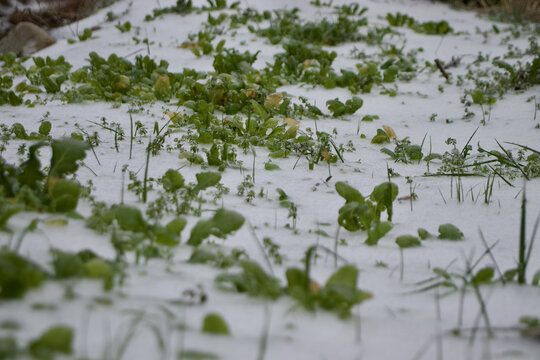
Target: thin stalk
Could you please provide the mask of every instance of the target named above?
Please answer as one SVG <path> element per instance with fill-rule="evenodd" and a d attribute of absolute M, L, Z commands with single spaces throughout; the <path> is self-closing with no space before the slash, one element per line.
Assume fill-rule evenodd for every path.
<path fill-rule="evenodd" d="M 526 219 L 526 193 L 525 188 L 522 195 L 521 214 L 520 228 L 519 243 L 519 252 L 518 275 L 518 284 L 526 284 L 526 271 L 527 263 L 525 254 L 526 254 Z"/>
<path fill-rule="evenodd" d="M 134 136 L 134 128 L 132 115 L 131 113 L 129 114 L 130 118 L 130 145 L 129 158 L 131 161 L 132 157 L 133 142 Z"/>
<path fill-rule="evenodd" d="M 147 152 L 145 168 L 143 184 L 143 190 L 142 197 L 143 203 L 146 203 L 147 199 L 147 190 L 148 172 L 151 147 L 152 140 L 150 136 L 149 144 L 147 148 Z"/>

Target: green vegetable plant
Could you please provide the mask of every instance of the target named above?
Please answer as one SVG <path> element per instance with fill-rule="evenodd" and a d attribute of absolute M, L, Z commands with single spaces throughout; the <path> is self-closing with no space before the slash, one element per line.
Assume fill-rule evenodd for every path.
<path fill-rule="evenodd" d="M 12 199 L 30 209 L 47 210 L 53 212 L 68 213 L 76 210 L 81 190 L 81 186 L 77 181 L 68 179 L 67 176 L 74 174 L 78 169 L 80 161 L 85 158 L 86 152 L 89 146 L 84 142 L 71 138 L 62 139 L 52 140 L 49 144 L 43 141 L 30 145 L 28 153 L 28 159 L 17 166 L 6 163 L 4 159 L 0 157 L 0 188 L 7 199 Z M 48 174 L 44 174 L 38 155 L 39 149 L 48 145 L 53 149 Z"/>
<path fill-rule="evenodd" d="M 219 238 L 224 238 L 231 233 L 241 228 L 245 220 L 242 215 L 234 211 L 224 209 L 220 209 L 215 212 L 213 217 L 209 219 L 201 220 L 191 229 L 191 234 L 187 243 L 193 246 L 197 246 L 201 244 L 203 240 L 207 238 L 211 235 L 213 235 Z"/>
<path fill-rule="evenodd" d="M 392 228 L 393 202 L 396 198 L 398 193 L 398 189 L 397 185 L 391 182 L 385 182 L 375 187 L 369 197 L 365 198 L 359 191 L 346 183 L 342 182 L 337 182 L 335 186 L 337 193 L 346 200 L 346 204 L 339 209 L 338 224 L 347 230 L 352 232 L 360 230 L 367 231 L 368 236 L 365 242 L 368 245 L 376 245 L 380 239 Z M 388 216 L 388 221 L 381 221 L 381 213 L 386 211 Z"/>
<path fill-rule="evenodd" d="M 39 287 L 49 275 L 39 266 L 32 261 L 14 252 L 5 250 L 0 250 L 0 299 L 13 299 L 23 297 L 25 293 L 31 289 Z"/>
<path fill-rule="evenodd" d="M 287 291 L 288 295 L 297 300 L 299 304 L 306 309 L 312 311 L 319 308 L 334 312 L 342 319 L 350 317 L 352 307 L 372 297 L 371 293 L 357 289 L 358 271 L 353 265 L 345 265 L 336 270 L 329 278 L 326 282 L 324 286 L 320 286 L 310 278 L 310 272 L 312 259 L 315 253 L 316 247 L 310 247 L 307 251 L 305 257 L 305 269 L 293 268 L 288 268 L 286 273 L 287 281 Z"/>

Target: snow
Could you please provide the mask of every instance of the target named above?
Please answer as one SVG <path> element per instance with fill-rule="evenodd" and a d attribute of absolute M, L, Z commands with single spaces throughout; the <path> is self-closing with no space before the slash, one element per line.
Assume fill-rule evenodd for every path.
<path fill-rule="evenodd" d="M 356 114 L 340 119 L 301 120 L 301 129 L 316 128 L 330 133 L 337 128 L 336 143 L 352 141 L 357 151 L 344 154 L 346 162 L 331 164 L 332 177 L 327 183 L 328 167 L 320 163 L 310 172 L 307 161 L 294 158 L 272 159 L 282 170 L 264 171 L 268 150 L 257 147 L 255 193 L 263 187 L 265 196 L 248 203 L 235 190 L 252 168 L 253 155 L 237 152 L 247 171 L 226 168 L 222 182 L 231 192 L 209 208 L 224 206 L 245 215 L 246 223 L 238 232 L 216 243 L 226 248 L 241 247 L 266 270 L 264 257 L 255 238 L 271 237 L 285 257 L 284 265 L 272 267 L 284 285 L 286 268 L 300 265 L 307 248 L 317 243 L 333 250 L 339 209 L 344 203 L 333 188 L 336 181 L 345 181 L 365 194 L 387 179 L 387 166 L 403 176 L 391 179 L 400 187 L 399 197 L 410 195 L 405 176 L 411 176 L 418 198 L 411 209 L 408 199 L 394 203 L 394 227 L 374 248 L 364 244 L 365 233 L 350 233 L 341 228 L 338 236 L 348 244 L 338 246 L 338 254 L 360 270 L 359 288 L 373 293 L 374 297 L 354 308 L 352 319 L 342 320 L 323 310 L 307 313 L 286 296 L 273 303 L 219 290 L 213 280 L 224 271 L 205 265 L 187 264 L 192 249 L 184 243 L 198 218 L 190 216 L 181 242 L 169 259 L 153 259 L 144 265 L 130 262 L 124 284 L 108 293 L 102 290 L 100 281 L 49 282 L 16 301 L 1 301 L 0 320 L 14 320 L 22 324 L 16 335 L 21 345 L 39 336 L 46 328 L 63 322 L 75 328 L 75 352 L 78 358 L 174 359 L 180 349 L 210 352 L 222 359 L 256 359 L 265 325 L 270 327 L 265 359 L 540 359 L 540 342 L 522 337 L 516 327 L 521 316 L 540 316 L 540 288 L 499 283 L 480 287 L 495 334 L 490 338 L 480 329 L 473 342 L 470 329 L 484 324 L 473 289 L 465 293 L 462 336 L 455 336 L 450 332 L 458 325 L 460 294 L 457 290 L 437 300 L 437 291 L 417 292 L 418 282 L 432 277 L 435 266 L 465 272 L 465 258 L 477 259 L 485 249 L 479 234 L 480 229 L 490 245 L 499 242 L 491 251 L 502 271 L 515 267 L 517 261 L 521 198 L 525 182 L 517 178 L 512 188 L 496 178 L 492 203 L 472 202 L 470 192 L 462 203 L 451 194 L 450 177 L 423 177 L 427 164 L 399 164 L 380 152 L 381 146 L 370 144 L 370 139 L 383 124 L 392 127 L 400 139 L 408 136 L 415 145 L 430 140 L 434 152 L 443 153 L 451 148 L 444 143 L 448 137 L 455 138 L 460 149 L 478 127 L 471 145 L 497 149 L 495 140 L 522 144 L 539 149 L 540 131 L 533 120 L 535 104 L 525 101 L 532 96 L 540 97 L 538 86 L 517 95 L 510 92 L 493 106 L 489 122 L 482 127 L 480 109 L 474 104 L 475 118 L 463 121 L 462 88 L 446 84 L 439 74 L 423 74 L 409 83 L 399 83 L 399 96 L 390 97 L 374 92 L 360 95 L 365 104 Z M 115 53 L 133 60 L 133 53 L 146 54 L 146 46 L 133 42 L 134 31 L 121 34 L 105 17 L 109 10 L 119 15 L 118 22 L 129 21 L 140 30 L 139 38 L 149 37 L 151 57 L 168 60 L 172 72 L 185 68 L 212 71 L 212 56 L 195 57 L 189 50 L 177 48 L 192 33 L 199 31 L 207 13 L 184 16 L 166 15 L 152 22 L 142 21 L 159 3 L 146 0 L 122 0 L 77 24 L 52 31 L 59 42 L 35 55 L 56 57 L 63 55 L 76 68 L 84 66 L 91 50 L 103 56 Z M 71 134 L 76 123 L 89 132 L 99 131 L 103 142 L 96 150 L 101 166 L 90 152 L 76 176 L 82 184 L 92 180 L 96 199 L 111 204 L 120 202 L 123 164 L 135 172 L 144 170 L 146 141 L 134 144 L 134 159 L 129 159 L 129 139 L 120 143 L 120 153 L 114 150 L 113 135 L 88 122 L 106 118 L 129 130 L 128 106 L 113 107 L 113 103 L 88 103 L 71 105 L 55 102 L 30 108 L 3 106 L 3 124 L 22 123 L 28 130 L 37 131 L 37 121 L 48 111 L 55 138 Z M 483 36 L 477 32 L 491 29 L 494 22 L 446 6 L 418 0 L 363 1 L 370 24 L 384 24 L 386 12 L 404 12 L 421 21 L 447 20 L 460 35 L 425 36 L 404 28 L 397 29 L 405 36 L 395 38 L 398 46 L 406 39 L 406 50 L 421 47 L 420 62 L 462 56 L 466 65 L 480 52 L 497 56 L 508 52 L 500 40 L 506 34 Z M 38 231 L 26 235 L 20 253 L 50 269 L 50 248 L 75 251 L 87 248 L 110 260 L 116 255 L 107 235 L 100 235 L 85 227 L 84 221 L 69 219 L 66 227 L 42 222 Z M 436 235 L 439 224 L 453 223 L 465 233 L 465 240 L 457 243 L 428 238 L 419 248 L 403 249 L 404 273 L 400 279 L 400 251 L 394 240 L 398 235 L 415 234 L 419 226 Z M 163 151 L 150 160 L 149 174 L 158 179 L 170 168 L 180 168 L 187 182 L 193 182 L 201 166 L 188 164 L 176 151 Z M 281 49 L 241 28 L 235 38 L 227 38 L 226 47 L 262 52 L 254 67 L 262 67 Z M 311 6 L 308 2 L 242 0 L 240 7 L 252 6 L 260 10 L 299 7 L 301 18 L 316 19 L 331 16 L 329 8 Z M 329 90 L 288 85 L 279 89 L 295 96 L 304 96 L 323 110 L 328 99 L 352 97 L 347 89 Z M 231 328 L 231 337 L 210 336 L 200 331 L 203 317 L 212 311 L 221 314 Z M 526 182 L 528 240 L 540 207 L 540 179 Z M 156 103 L 132 117 L 151 129 L 154 121 L 165 123 L 164 109 L 176 110 L 173 104 Z M 320 251 L 312 270 L 313 279 L 322 284 L 335 270 L 334 257 Z M 287 208 L 280 207 L 275 189 L 281 187 L 298 207 L 296 232 L 283 226 L 289 223 Z M 331 48 L 339 54 L 333 67 L 354 69 L 357 60 L 350 57 L 351 43 Z M 55 219 L 57 215 L 22 213 L 11 219 L 9 225 L 18 235 L 32 218 Z M 67 44 L 72 32 L 94 26 L 100 27 L 88 41 Z M 485 186 L 486 178 L 462 178 L 465 193 L 472 189 L 474 196 Z M 206 303 L 180 304 L 186 289 L 204 292 Z M 528 283 L 540 266 L 540 246 L 535 247 L 530 261 Z M 2 156 L 12 162 L 20 157 L 15 153 L 21 141 L 13 139 Z M 125 191 L 125 202 L 144 208 L 133 193 Z M 54 310 L 33 310 L 33 303 L 54 304 Z M 165 351 L 161 354 L 155 335 L 156 331 L 164 336 Z M 136 331 L 122 355 L 121 345 L 134 327 Z M 83 201 L 77 211 L 88 217 L 91 207 Z M 367 113 L 381 116 L 373 122 L 358 122 Z M 64 297 L 66 287 L 72 287 L 76 295 L 72 300 Z M 519 48 L 526 48 L 528 40 L 521 38 L 512 43 Z M 130 325 L 137 314 L 144 314 L 140 325 Z M 455 75 L 466 71 L 463 65 L 449 71 Z M 0 232 L 0 244 L 6 244 L 10 236 Z M 160 0 L 161 7 L 173 5 L 176 1 Z M 315 234 L 319 228 L 329 234 L 329 238 Z M 485 256 L 481 265 L 492 265 L 490 258 Z M 375 267 L 377 261 L 386 263 L 388 267 Z M 335 0 L 334 6 L 348 2 Z M 497 24 L 501 29 L 511 25 Z"/>

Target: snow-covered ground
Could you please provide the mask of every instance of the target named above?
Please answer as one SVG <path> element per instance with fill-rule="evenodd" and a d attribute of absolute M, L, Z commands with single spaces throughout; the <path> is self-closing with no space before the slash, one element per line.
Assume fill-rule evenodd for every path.
<path fill-rule="evenodd" d="M 510 180 L 512 187 L 496 175 L 490 202 L 483 202 L 487 177 L 461 177 L 464 199 L 457 201 L 455 176 L 425 176 L 429 169 L 433 175 L 442 161 L 399 163 L 380 151 L 384 147 L 394 150 L 394 144 L 374 145 L 370 141 L 384 124 L 394 130 L 397 139 L 409 138 L 412 144 L 423 144 L 423 153 L 444 153 L 453 149 L 445 140 L 453 137 L 460 151 L 474 132 L 471 154 L 478 155 L 478 147 L 502 152 L 496 141 L 517 154 L 517 143 L 540 151 L 540 115 L 535 115 L 540 96 L 538 85 L 521 92 L 509 91 L 491 107 L 485 126 L 479 104 L 469 107 L 476 114 L 466 120 L 462 96 L 474 83 L 456 84 L 458 75 L 464 75 L 480 53 L 494 58 L 508 53 L 508 44 L 503 41 L 517 25 L 491 22 L 472 13 L 421 0 L 361 1 L 360 5 L 367 8 L 368 27 L 387 26 L 386 13 L 402 12 L 421 22 L 446 20 L 454 30 L 453 34 L 428 36 L 403 27 L 392 28 L 400 33 L 384 39 L 407 51 L 423 48 L 417 55 L 419 67 L 438 59 L 447 63 L 454 57 L 462 59 L 457 67 L 448 68 L 453 83 L 446 83 L 439 71 L 423 71 L 409 82 L 397 80 L 397 96 L 380 95 L 382 88 L 375 85 L 371 93 L 355 94 L 363 99 L 363 105 L 356 113 L 338 118 L 298 119 L 300 131 L 309 128 L 330 133 L 335 144 L 353 144 L 340 160 L 327 166 L 323 160 L 310 171 L 306 158 L 294 156 L 271 159 L 281 169 L 265 171 L 269 150 L 260 146 L 237 154 L 243 165 L 226 167 L 220 182 L 231 191 L 219 198 L 213 189 L 204 194 L 209 201 L 202 204 L 202 219 L 221 207 L 241 213 L 246 220 L 243 226 L 224 240 L 212 237 L 207 240 L 227 252 L 234 248 L 244 249 L 250 258 L 286 285 L 285 271 L 291 267 L 302 267 L 306 251 L 312 244 L 320 246 L 312 263 L 311 278 L 322 285 L 337 268 L 333 250 L 337 241 L 337 265 L 352 264 L 359 270 L 358 287 L 374 296 L 353 308 L 351 317 L 345 320 L 320 308 L 310 313 L 288 295 L 272 301 L 219 289 L 214 280 L 219 274 L 240 272 L 238 266 L 224 270 L 208 265 L 187 263 L 194 248 L 185 243 L 199 217 L 189 214 L 180 245 L 170 248 L 166 256 L 136 263 L 133 254 L 128 253 L 122 282 L 106 292 L 98 280 L 49 280 L 20 299 L 0 301 L 0 323 L 17 322 L 17 331 L 0 326 L 0 336 L 14 335 L 22 348 L 53 325 L 66 324 L 74 329 L 73 358 L 110 359 L 154 359 L 193 358 L 187 350 L 213 354 L 218 359 L 540 359 L 540 336 L 522 336 L 519 320 L 522 316 L 540 317 L 540 287 L 530 285 L 540 266 L 540 245 L 532 248 L 526 285 L 497 281 L 465 288 L 462 302 L 462 276 L 467 277 L 467 266 L 482 258 L 473 273 L 487 266 L 495 269 L 494 281 L 501 272 L 517 267 L 523 190 L 527 195 L 527 242 L 531 239 L 540 204 L 540 178 L 525 180 L 519 175 Z M 180 72 L 184 68 L 212 72 L 213 55 L 198 57 L 180 45 L 201 29 L 209 13 L 167 14 L 147 23 L 143 19 L 156 8 L 174 5 L 175 1 L 122 0 L 77 24 L 52 31 L 58 42 L 35 56 L 65 57 L 75 70 L 88 64 L 89 53 L 94 51 L 105 58 L 114 53 L 131 61 L 139 54 L 169 61 L 169 72 Z M 77 125 L 90 134 L 98 132 L 102 143 L 88 153 L 75 178 L 82 184 L 92 181 L 94 199 L 110 205 L 122 202 L 147 210 L 137 195 L 125 188 L 131 181 L 121 168 L 125 166 L 141 180 L 145 170 L 148 136 L 134 143 L 132 159 L 129 153 L 130 105 L 107 102 L 68 104 L 57 100 L 31 107 L 3 105 L 1 122 L 7 126 L 21 122 L 29 132 L 36 131 L 43 116 L 52 123 L 52 138 L 59 138 L 78 131 Z M 116 256 L 110 233 L 100 234 L 86 227 L 84 221 L 49 213 L 21 212 L 8 221 L 16 239 L 34 217 L 42 219 L 36 231 L 26 233 L 19 253 L 51 270 L 51 248 L 74 252 L 87 248 L 112 261 Z M 364 244 L 367 232 L 338 229 L 337 215 L 345 200 L 336 193 L 335 183 L 344 181 L 366 195 L 388 179 L 388 168 L 400 175 L 390 178 L 399 188 L 392 221 L 393 227 L 374 247 Z M 261 69 L 283 49 L 241 27 L 218 36 L 213 43 L 226 38 L 225 47 L 260 53 L 253 67 Z M 241 0 L 239 7 L 266 10 L 298 8 L 301 20 L 337 19 L 332 7 L 315 6 L 308 1 L 273 1 Z M 168 169 L 178 169 L 189 184 L 202 169 L 200 165 L 191 164 L 174 148 L 149 158 L 148 175 L 159 180 Z M 277 90 L 296 98 L 302 96 L 328 114 L 325 101 L 337 98 L 344 102 L 353 96 L 347 88 L 324 89 L 320 86 L 284 85 Z M 151 133 L 155 122 L 165 126 L 168 112 L 190 112 L 172 101 L 143 104 L 144 110 L 133 114 L 133 121 L 141 121 Z M 376 46 L 347 42 L 325 49 L 338 53 L 333 68 L 354 70 L 359 60 L 351 50 L 374 54 L 380 51 Z M 229 326 L 230 336 L 209 335 L 200 330 L 207 313 L 219 313 Z M 403 234 L 417 235 L 417 228 L 424 228 L 436 236 L 422 241 L 421 247 L 400 250 L 394 239 Z M 422 291 L 436 268 L 447 269 L 458 289 L 442 287 Z M 265 237 L 277 244 L 284 261 L 269 268 L 261 243 Z M 436 239 L 439 224 L 455 224 L 465 235 L 461 242 Z M 116 152 L 113 133 L 96 125 L 103 118 L 120 124 L 126 135 Z M 20 145 L 29 141 L 11 139 L 1 155 L 12 164 L 25 157 L 16 153 Z M 237 195 L 238 186 L 253 173 L 253 199 Z M 528 34 L 525 30 L 509 42 L 522 51 L 529 47 Z M 282 189 L 296 206 L 296 215 L 280 204 L 277 188 Z M 94 27 L 92 38 L 70 44 L 73 34 Z M 76 210 L 85 218 L 91 215 L 92 205 L 83 199 Z M 186 131 L 177 127 L 165 140 L 170 145 Z M 132 29 L 122 34 L 115 26 L 130 21 Z M 155 183 L 148 200 L 155 200 L 161 185 Z M 7 245 L 12 235 L 1 232 L 0 245 Z M 40 153 L 45 166 L 50 152 L 44 147 Z M 360 121 L 367 114 L 380 116 L 372 122 Z M 487 257 L 480 230 L 492 252 Z M 113 21 L 106 21 L 108 11 L 118 17 Z M 524 63 L 534 58 L 526 55 L 518 59 Z M 418 197 L 412 201 L 407 198 L 413 191 Z M 148 39 L 148 46 L 133 38 Z M 174 217 L 166 213 L 163 224 Z M 349 3 L 337 0 L 331 6 Z M 210 166 L 203 171 L 218 171 Z"/>

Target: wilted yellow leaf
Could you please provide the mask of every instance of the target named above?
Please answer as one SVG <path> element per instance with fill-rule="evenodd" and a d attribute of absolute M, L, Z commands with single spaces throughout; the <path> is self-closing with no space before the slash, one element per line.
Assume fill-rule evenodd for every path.
<path fill-rule="evenodd" d="M 245 93 L 246 97 L 254 99 L 256 97 L 257 91 L 255 88 L 250 88 L 245 91 Z"/>
<path fill-rule="evenodd" d="M 275 106 L 279 106 L 283 98 L 283 94 L 281 93 L 275 93 L 267 95 L 266 100 L 269 103 Z"/>
<path fill-rule="evenodd" d="M 383 128 L 387 134 L 389 138 L 395 138 L 396 136 L 396 134 L 392 128 L 388 126 L 384 125 L 383 124 Z"/>
<path fill-rule="evenodd" d="M 311 294 L 316 294 L 322 290 L 322 287 L 316 282 L 312 280 L 310 280 L 309 286 L 309 290 Z"/>
<path fill-rule="evenodd" d="M 298 121 L 291 118 L 284 118 L 283 121 L 290 127 L 297 127 L 299 126 L 299 122 Z"/>
<path fill-rule="evenodd" d="M 330 161 L 330 157 L 329 152 L 327 149 L 325 149 L 321 151 L 321 154 L 326 161 L 328 162 Z"/>

